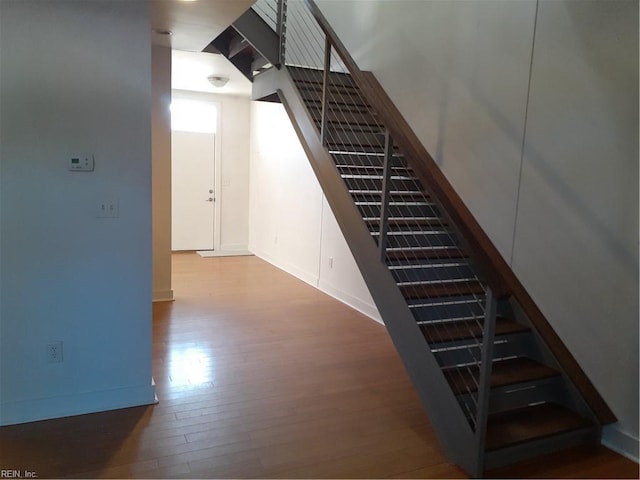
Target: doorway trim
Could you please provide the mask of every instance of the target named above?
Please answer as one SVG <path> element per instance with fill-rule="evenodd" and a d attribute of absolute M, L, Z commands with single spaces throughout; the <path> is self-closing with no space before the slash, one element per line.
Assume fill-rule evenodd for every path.
<path fill-rule="evenodd" d="M 217 116 L 216 123 L 216 138 L 214 152 L 214 233 L 214 251 L 219 251 L 221 243 L 221 203 L 222 191 L 221 178 L 222 136 L 223 123 L 222 122 L 222 103 L 214 100 L 209 100 L 216 105 L 216 112 Z"/>

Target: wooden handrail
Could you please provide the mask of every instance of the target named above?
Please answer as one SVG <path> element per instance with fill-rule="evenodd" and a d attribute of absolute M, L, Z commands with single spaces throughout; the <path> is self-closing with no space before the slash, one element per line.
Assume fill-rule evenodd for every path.
<path fill-rule="evenodd" d="M 512 296 L 518 303 L 559 363 L 602 424 L 608 424 L 617 421 L 616 417 L 575 359 L 559 337 L 487 235 L 444 175 L 439 167 L 375 77 L 371 72 L 363 72 L 359 67 L 313 0 L 305 0 L 307 6 L 367 100 L 377 113 L 382 123 L 386 126 L 416 175 L 424 182 L 446 210 L 448 215 L 464 237 L 473 259 L 479 266 L 486 278 L 487 283 L 497 298 Z"/>

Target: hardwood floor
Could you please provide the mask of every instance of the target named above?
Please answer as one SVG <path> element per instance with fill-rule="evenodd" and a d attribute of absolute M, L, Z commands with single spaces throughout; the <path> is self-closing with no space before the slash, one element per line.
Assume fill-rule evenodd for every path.
<path fill-rule="evenodd" d="M 154 304 L 153 369 L 160 404 L 0 428 L 0 469 L 35 471 L 39 477 L 105 478 L 465 478 L 463 471 L 447 463 L 385 330 L 380 325 L 256 257 L 201 258 L 195 254 L 176 254 L 173 259 L 175 303 Z M 602 447 L 576 450 L 491 473 L 495 476 L 515 477 L 638 478 L 638 465 Z"/>

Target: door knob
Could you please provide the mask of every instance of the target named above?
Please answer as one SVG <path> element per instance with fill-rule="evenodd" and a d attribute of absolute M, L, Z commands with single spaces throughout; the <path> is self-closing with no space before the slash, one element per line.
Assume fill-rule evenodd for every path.
<path fill-rule="evenodd" d="M 208 202 L 214 202 L 214 198 L 210 197 L 205 201 Z"/>

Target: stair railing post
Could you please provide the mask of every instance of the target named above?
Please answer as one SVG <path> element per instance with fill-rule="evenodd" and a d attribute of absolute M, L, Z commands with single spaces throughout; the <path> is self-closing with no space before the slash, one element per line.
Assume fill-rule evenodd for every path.
<path fill-rule="evenodd" d="M 327 126 L 327 121 L 326 119 L 328 110 L 330 73 L 331 67 L 331 44 L 329 38 L 325 36 L 324 60 L 323 67 L 322 101 L 321 128 L 321 143 L 326 146 Z"/>
<path fill-rule="evenodd" d="M 279 68 L 285 64 L 286 31 L 286 11 L 287 7 L 286 0 L 277 0 L 277 33 L 279 45 L 278 46 L 278 63 L 277 68 Z"/>
<path fill-rule="evenodd" d="M 388 210 L 391 185 L 391 178 L 393 154 L 393 141 L 388 130 L 385 130 L 385 143 L 384 154 L 383 173 L 381 197 L 380 222 L 379 229 L 379 246 L 380 258 L 383 263 L 386 261 L 386 249 L 388 226 Z"/>
<path fill-rule="evenodd" d="M 497 301 L 491 289 L 487 286 L 483 337 L 481 361 L 478 388 L 478 396 L 475 437 L 476 443 L 476 455 L 477 453 L 475 477 L 482 477 L 484 469 L 485 445 L 489 405 L 490 389 L 490 380 L 492 368 L 496 318 L 497 308 Z"/>

